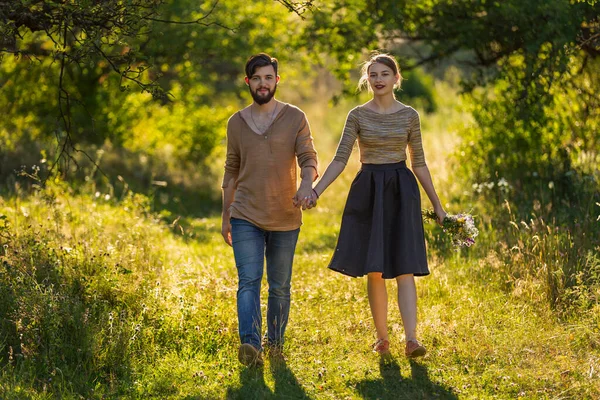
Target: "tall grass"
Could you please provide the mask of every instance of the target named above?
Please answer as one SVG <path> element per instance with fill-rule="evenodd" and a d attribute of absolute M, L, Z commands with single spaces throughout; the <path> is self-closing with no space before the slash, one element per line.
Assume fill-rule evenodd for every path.
<path fill-rule="evenodd" d="M 519 398 L 592 398 L 599 393 L 597 329 L 584 318 L 563 325 L 536 292 L 543 284 L 526 276 L 506 287 L 507 267 L 498 252 L 481 259 L 461 252 L 441 253 L 432 247 L 431 276 L 418 280 L 420 335 L 431 351 L 423 361 L 413 364 L 399 356 L 382 365 L 369 348 L 375 336 L 363 280 L 343 277 L 325 269 L 336 239 L 346 186 L 323 197 L 319 208 L 306 213 L 295 262 L 291 317 L 285 349 L 287 364 L 267 364 L 265 371 L 242 368 L 235 359 L 238 340 L 235 304 L 236 274 L 230 249 L 221 241 L 218 217 L 191 220 L 183 232 L 149 211 L 150 199 L 131 193 L 118 202 L 104 194 L 73 195 L 61 187 L 49 187 L 30 196 L 6 198 L 0 202 L 2 248 L 0 275 L 2 338 L 0 389 L 3 398 L 228 398 L 232 399 L 291 398 Z M 389 323 L 393 354 L 402 354 L 402 323 L 395 305 L 395 287 L 389 284 Z M 444 240 L 437 228 L 429 227 L 430 234 Z M 571 397 L 560 395 L 566 388 Z"/>
<path fill-rule="evenodd" d="M 476 247 L 469 250 L 479 257 L 485 257 L 491 253 L 503 263 L 499 272 L 505 280 L 507 290 L 521 290 L 526 286 L 535 292 L 531 296 L 550 305 L 560 317 L 568 318 L 574 315 L 587 315 L 597 324 L 600 306 L 600 260 L 598 256 L 600 249 L 600 194 L 598 181 L 584 177 L 581 181 L 570 185 L 568 194 L 563 190 L 557 190 L 554 182 L 547 182 L 540 178 L 535 191 L 531 185 L 519 189 L 502 177 L 486 182 L 472 184 L 458 199 L 472 205 L 474 213 L 479 217 L 481 234 Z"/>
<path fill-rule="evenodd" d="M 106 194 L 70 195 L 63 193 L 65 186 L 49 185 L 46 189 L 25 198 L 18 197 L 0 201 L 3 225 L 0 230 L 2 240 L 0 280 L 3 359 L 29 377 L 37 390 L 59 393 L 65 390 L 96 396 L 126 392 L 133 383 L 132 374 L 138 367 L 182 347 L 196 349 L 207 355 L 216 351 L 225 339 L 222 333 L 230 330 L 230 326 L 200 332 L 199 327 L 221 325 L 215 318 L 216 305 L 228 303 L 217 300 L 229 292 L 219 285 L 218 266 L 210 266 L 212 274 L 199 279 L 184 268 L 173 271 L 173 265 L 194 266 L 208 264 L 210 259 L 171 234 L 171 228 L 149 213 L 150 201 L 146 196 L 130 193 L 118 204 Z M 214 304 L 197 303 L 206 296 L 218 302 Z"/>
<path fill-rule="evenodd" d="M 430 350 L 428 356 L 416 363 L 402 358 L 403 325 L 395 305 L 395 285 L 388 285 L 390 305 L 389 320 L 393 359 L 383 364 L 369 349 L 374 337 L 364 280 L 340 276 L 326 269 L 336 238 L 348 185 L 359 166 L 356 154 L 343 174 L 322 197 L 317 208 L 305 213 L 294 265 L 292 307 L 283 365 L 268 361 L 264 370 L 242 368 L 235 359 L 238 342 L 235 300 L 237 277 L 231 250 L 220 238 L 220 218 L 216 215 L 196 217 L 159 212 L 152 198 L 124 188 L 118 191 L 93 185 L 75 190 L 60 180 L 26 193 L 18 185 L 0 199 L 0 398 L 141 398 L 261 399 L 266 398 L 366 399 L 463 398 L 557 398 L 590 399 L 600 396 L 600 325 L 598 321 L 598 263 L 594 217 L 579 220 L 580 227 L 567 229 L 544 214 L 548 204 L 545 197 L 525 208 L 514 203 L 509 185 L 467 186 L 453 171 L 448 149 L 439 143 L 459 144 L 459 126 L 466 116 L 442 102 L 438 116 L 422 114 L 426 153 L 435 184 L 449 212 L 474 210 L 482 233 L 474 248 L 455 251 L 437 226 L 427 225 L 431 276 L 418 280 L 420 336 Z M 343 103 L 335 108 L 305 107 L 323 165 L 331 159 L 346 113 L 355 104 Z M 442 85 L 436 88 L 442 98 L 452 90 Z M 565 265 L 577 265 L 577 270 L 568 270 Z"/>

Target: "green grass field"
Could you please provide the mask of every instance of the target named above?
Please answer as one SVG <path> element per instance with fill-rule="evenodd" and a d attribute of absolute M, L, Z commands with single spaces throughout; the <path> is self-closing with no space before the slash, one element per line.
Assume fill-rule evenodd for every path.
<path fill-rule="evenodd" d="M 0 398 L 9 399 L 379 399 L 600 399 L 600 330 L 597 303 L 579 314 L 559 315 L 546 301 L 543 285 L 535 278 L 512 281 L 498 256 L 499 244 L 483 229 L 477 251 L 441 252 L 433 246 L 442 241 L 438 227 L 428 226 L 431 276 L 417 279 L 420 337 L 430 352 L 422 359 L 410 361 L 403 356 L 403 328 L 395 301 L 396 289 L 393 280 L 388 283 L 390 340 L 393 359 L 385 364 L 370 349 L 375 337 L 366 294 L 366 280 L 347 278 L 326 268 L 334 246 L 348 186 L 358 167 L 357 155 L 342 177 L 325 193 L 317 208 L 305 213 L 294 266 L 291 313 L 285 346 L 286 362 L 278 365 L 267 360 L 263 369 L 241 367 L 237 360 L 236 272 L 232 252 L 221 238 L 219 216 L 165 221 L 152 212 L 148 198 L 128 192 L 117 200 L 91 189 L 75 194 L 59 182 L 34 195 L 15 194 L 0 198 L 0 309 L 2 321 L 0 385 Z M 457 141 L 443 114 L 423 121 L 428 159 L 441 199 L 457 189 L 445 157 L 452 148 L 436 146 Z M 347 110 L 306 110 L 313 125 L 323 168 L 331 156 Z M 470 204 L 449 204 L 449 211 L 469 210 Z M 266 283 L 263 287 L 263 304 L 266 299 Z"/>

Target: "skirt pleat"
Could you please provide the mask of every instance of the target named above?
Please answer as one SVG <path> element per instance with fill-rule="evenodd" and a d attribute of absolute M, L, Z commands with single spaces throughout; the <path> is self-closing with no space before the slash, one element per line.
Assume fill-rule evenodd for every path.
<path fill-rule="evenodd" d="M 421 211 L 420 192 L 414 175 L 406 166 L 405 162 L 390 164 L 364 164 L 352 183 L 344 211 L 337 243 L 329 268 L 344 274 L 355 277 L 362 276 L 371 272 L 380 272 L 384 278 L 389 279 L 405 274 L 420 276 L 429 275 Z"/>

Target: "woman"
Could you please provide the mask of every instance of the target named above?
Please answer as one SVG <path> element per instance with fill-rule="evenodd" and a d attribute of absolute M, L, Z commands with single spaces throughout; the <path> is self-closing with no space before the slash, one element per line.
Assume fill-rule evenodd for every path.
<path fill-rule="evenodd" d="M 386 54 L 376 54 L 363 66 L 359 89 L 367 85 L 373 97 L 370 101 L 350 111 L 334 158 L 313 190 L 312 197 L 305 202 L 310 206 L 314 205 L 317 199 L 345 168 L 354 144 L 358 140 L 362 167 L 352 184 L 344 211 L 337 246 L 328 268 L 353 277 L 368 275 L 368 296 L 377 336 L 373 350 L 382 355 L 389 354 L 389 343 L 387 326 L 387 296 L 385 279 L 395 279 L 398 285 L 398 303 L 405 331 L 405 354 L 409 357 L 423 356 L 427 350 L 417 339 L 416 332 L 417 318 L 417 302 L 414 276 L 424 276 L 429 274 L 427 263 L 419 191 L 415 174 L 432 203 L 439 222 L 443 220 L 446 214 L 435 191 L 422 149 L 419 114 L 411 107 L 395 100 L 394 89 L 400 85 L 402 79 L 395 58 Z M 406 166 L 406 147 L 410 150 L 412 172 Z"/>

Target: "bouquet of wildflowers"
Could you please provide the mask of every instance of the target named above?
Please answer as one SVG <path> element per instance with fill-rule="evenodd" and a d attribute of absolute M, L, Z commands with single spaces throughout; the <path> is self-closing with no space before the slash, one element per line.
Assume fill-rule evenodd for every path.
<path fill-rule="evenodd" d="M 451 239 L 454 246 L 459 247 L 465 246 L 469 247 L 475 243 L 474 239 L 479 233 L 478 229 L 475 226 L 473 218 L 470 214 L 464 213 L 453 215 L 448 213 L 442 222 L 442 229 L 447 233 L 451 235 Z M 437 216 L 435 212 L 429 209 L 430 210 L 423 210 L 422 213 L 423 217 L 427 220 L 437 221 Z"/>

